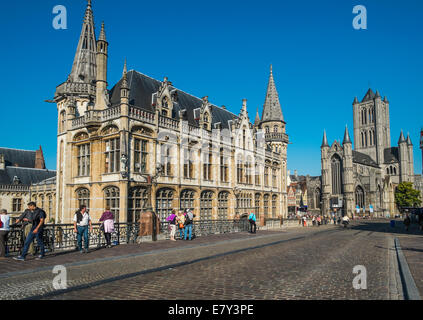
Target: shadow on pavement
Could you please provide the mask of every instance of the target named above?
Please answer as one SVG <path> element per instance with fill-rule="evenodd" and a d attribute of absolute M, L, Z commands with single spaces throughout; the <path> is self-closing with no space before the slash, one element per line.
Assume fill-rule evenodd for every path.
<path fill-rule="evenodd" d="M 423 236 L 423 231 L 419 230 L 419 225 L 415 223 L 411 224 L 408 231 L 406 231 L 405 227 L 402 221 L 399 220 L 395 220 L 395 226 L 393 227 L 390 226 L 390 220 L 376 220 L 374 221 L 364 221 L 354 222 L 358 223 L 350 226 L 351 230 L 371 232 L 378 232 L 395 234 L 402 235 L 410 235 Z"/>

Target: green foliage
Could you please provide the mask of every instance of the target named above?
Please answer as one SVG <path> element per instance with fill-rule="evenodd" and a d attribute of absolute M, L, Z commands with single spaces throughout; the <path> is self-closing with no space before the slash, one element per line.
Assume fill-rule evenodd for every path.
<path fill-rule="evenodd" d="M 402 208 L 411 207 L 417 207 L 421 205 L 420 192 L 420 191 L 413 189 L 413 186 L 411 182 L 403 182 L 399 184 L 395 193 L 395 201 L 399 209 L 402 210 Z"/>

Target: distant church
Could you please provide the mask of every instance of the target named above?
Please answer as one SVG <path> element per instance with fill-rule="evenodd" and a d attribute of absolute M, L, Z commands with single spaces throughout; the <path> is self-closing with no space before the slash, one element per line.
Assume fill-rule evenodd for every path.
<path fill-rule="evenodd" d="M 346 215 L 372 213 L 379 216 L 397 212 L 394 195 L 395 189 L 399 183 L 406 181 L 414 183 L 415 178 L 414 171 L 413 147 L 409 134 L 406 139 L 401 130 L 397 147 L 391 147 L 391 139 L 389 109 L 389 101 L 385 96 L 382 100 L 379 90 L 374 93 L 370 88 L 360 103 L 356 97 L 353 103 L 354 137 L 354 151 L 347 127 L 345 130 L 343 142 L 334 141 L 330 147 L 328 143 L 325 131 L 321 148 L 322 174 L 322 193 L 323 213 L 327 214 L 337 209 L 338 214 Z"/>

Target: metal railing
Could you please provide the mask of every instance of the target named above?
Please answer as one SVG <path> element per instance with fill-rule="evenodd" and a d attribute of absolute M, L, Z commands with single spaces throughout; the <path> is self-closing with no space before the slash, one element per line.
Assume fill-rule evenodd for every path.
<path fill-rule="evenodd" d="M 199 237 L 218 234 L 232 233 L 249 231 L 250 224 L 248 220 L 243 219 L 239 220 L 199 220 L 193 222 L 193 228 L 192 233 L 193 237 Z M 166 221 L 160 221 L 160 234 L 164 235 L 165 239 L 170 239 L 170 233 L 168 229 L 170 223 Z M 179 238 L 180 236 L 179 228 L 177 226 L 176 233 L 176 238 Z"/>
<path fill-rule="evenodd" d="M 77 250 L 77 234 L 75 233 L 73 224 L 48 224 L 44 227 L 43 238 L 46 252 Z M 115 230 L 112 234 L 111 240 L 114 245 L 135 243 L 137 239 L 139 231 L 139 223 L 115 223 Z M 24 242 L 24 234 L 22 226 L 15 226 L 10 228 L 10 231 L 7 237 L 7 249 L 9 254 L 20 253 L 23 248 Z M 89 242 L 90 248 L 98 248 L 106 245 L 104 234 L 100 229 L 100 224 L 93 224 L 93 232 L 89 232 Z M 37 243 L 35 240 L 34 245 L 37 250 L 39 249 Z"/>

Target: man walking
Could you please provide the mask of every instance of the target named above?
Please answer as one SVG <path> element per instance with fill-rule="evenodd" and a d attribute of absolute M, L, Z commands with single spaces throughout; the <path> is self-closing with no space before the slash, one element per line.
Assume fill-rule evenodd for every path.
<path fill-rule="evenodd" d="M 33 242 L 34 238 L 37 239 L 37 242 L 40 248 L 40 253 L 36 260 L 44 258 L 45 254 L 45 250 L 43 240 L 44 223 L 46 218 L 46 213 L 41 209 L 37 207 L 35 202 L 30 202 L 28 205 L 29 210 L 32 212 L 32 222 L 33 222 L 31 230 L 27 237 L 25 241 L 23 250 L 20 256 L 14 258 L 15 260 L 24 261 L 29 249 L 31 243 Z"/>
<path fill-rule="evenodd" d="M 250 233 L 255 234 L 256 232 L 256 217 L 255 213 L 251 212 L 248 219 L 250 223 Z M 254 230 L 253 232 L 253 228 L 254 226 Z"/>
<path fill-rule="evenodd" d="M 88 226 L 90 226 L 90 232 L 94 231 L 93 230 L 91 219 L 88 212 L 87 213 L 87 208 L 85 205 L 81 205 L 79 210 L 75 213 L 74 218 L 74 230 L 76 234 L 77 232 L 77 239 L 78 249 L 80 253 L 84 253 L 82 252 L 88 253 L 89 245 L 89 239 Z M 82 248 L 82 237 L 84 237 L 84 243 L 85 247 L 83 252 Z"/>
<path fill-rule="evenodd" d="M 22 222 L 23 236 L 24 236 L 23 240 L 23 244 L 25 241 L 32 229 L 33 223 L 33 216 L 32 218 L 33 212 L 29 209 L 29 205 L 27 210 L 26 209 L 22 215 L 17 219 L 16 224 Z M 34 242 L 31 242 L 29 247 L 29 251 L 28 251 L 31 255 L 35 255 L 35 253 Z"/>

